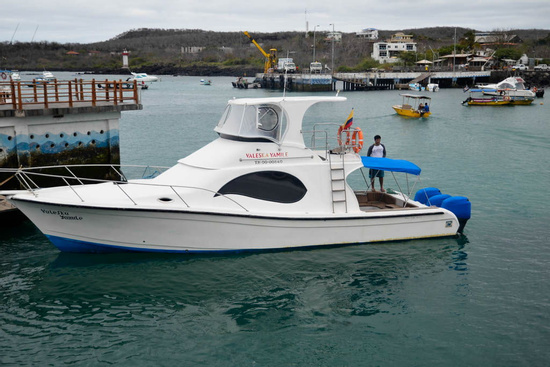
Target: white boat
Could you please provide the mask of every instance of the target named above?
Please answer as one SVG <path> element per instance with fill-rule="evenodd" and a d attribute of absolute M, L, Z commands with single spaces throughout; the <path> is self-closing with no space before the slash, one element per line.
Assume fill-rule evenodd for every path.
<path fill-rule="evenodd" d="M 426 87 L 427 92 L 428 91 L 435 92 L 439 91 L 439 84 L 435 83 L 428 83 Z"/>
<path fill-rule="evenodd" d="M 207 85 L 207 86 L 211 85 L 211 80 L 209 80 L 201 79 L 200 82 L 201 85 Z"/>
<path fill-rule="evenodd" d="M 55 75 L 52 72 L 48 71 L 43 71 L 42 75 L 34 80 L 36 80 L 38 82 L 48 83 L 52 81 L 55 81 L 56 79 Z"/>
<path fill-rule="evenodd" d="M 9 80 L 16 81 L 20 81 L 21 79 L 19 72 L 16 70 L 0 70 L 0 81 L 11 81 Z"/>
<path fill-rule="evenodd" d="M 478 84 L 476 87 L 480 89 L 485 89 L 488 90 L 482 93 L 490 95 L 501 95 L 504 91 L 511 97 L 521 97 L 534 99 L 537 96 L 534 92 L 526 88 L 524 79 L 516 76 L 517 77 L 509 77 L 500 82 L 496 84 Z"/>
<path fill-rule="evenodd" d="M 37 189 L 32 184 L 38 181 L 26 170 L 17 170 L 19 181 L 30 183 L 27 191 L 1 192 L 35 224 L 61 251 L 78 252 L 129 251 L 154 252 L 212 252 L 269 250 L 453 236 L 461 232 L 470 215 L 470 203 L 466 197 L 448 196 L 437 205 L 432 205 L 440 195 L 435 189 L 421 189 L 412 200 L 410 189 L 406 194 L 398 191 L 375 192 L 369 187 L 370 179 L 365 179 L 365 189 L 353 189 L 347 181 L 352 172 L 367 168 L 418 175 L 421 169 L 410 162 L 383 158 L 362 157 L 358 154 L 363 144 L 360 129 L 338 129 L 339 124 L 317 123 L 308 131 L 303 131 L 302 120 L 307 110 L 316 103 L 344 102 L 346 97 L 284 97 L 231 99 L 215 129 L 219 137 L 154 178 L 87 184 L 70 174 L 63 180 L 71 185 Z"/>
<path fill-rule="evenodd" d="M 136 80 L 139 83 L 156 82 L 160 79 L 156 76 L 150 76 L 145 73 L 135 73 L 131 72 L 132 76 L 133 77 L 128 78 L 127 81 L 132 81 Z"/>
<path fill-rule="evenodd" d="M 13 81 L 19 81 L 21 80 L 21 76 L 20 76 L 19 72 L 14 70 L 15 71 L 12 71 L 10 76 Z"/>
<path fill-rule="evenodd" d="M 420 91 L 424 91 L 425 89 L 426 88 L 419 83 L 410 83 L 409 86 L 409 90 Z"/>

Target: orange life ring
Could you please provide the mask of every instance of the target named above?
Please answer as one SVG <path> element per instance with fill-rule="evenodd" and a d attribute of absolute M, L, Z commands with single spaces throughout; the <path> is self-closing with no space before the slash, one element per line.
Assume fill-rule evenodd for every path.
<path fill-rule="evenodd" d="M 342 146 L 342 134 L 343 128 L 341 125 L 338 130 L 337 138 L 339 146 Z M 351 142 L 351 135 L 349 130 L 345 130 L 346 134 L 346 140 L 345 145 L 349 145 Z"/>
<path fill-rule="evenodd" d="M 364 143 L 362 130 L 360 128 L 356 128 L 354 132 L 353 133 L 351 141 L 352 147 L 352 148 L 356 154 L 360 152 L 362 148 Z"/>
<path fill-rule="evenodd" d="M 2 72 L 1 75 L 2 79 L 6 80 L 5 79 L 7 78 L 7 74 L 4 72 Z"/>

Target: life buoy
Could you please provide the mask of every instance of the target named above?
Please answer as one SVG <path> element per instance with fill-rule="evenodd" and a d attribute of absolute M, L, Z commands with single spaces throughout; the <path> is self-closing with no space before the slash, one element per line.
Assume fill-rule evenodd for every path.
<path fill-rule="evenodd" d="M 356 128 L 352 135 L 351 141 L 352 147 L 355 153 L 359 153 L 360 152 L 362 148 L 364 143 L 362 130 L 360 128 Z"/>
<path fill-rule="evenodd" d="M 338 130 L 337 138 L 339 146 L 341 146 L 343 145 L 342 140 L 342 132 L 344 131 L 342 126 L 340 126 Z M 346 129 L 345 131 L 346 135 L 346 138 L 345 145 L 349 145 L 351 142 L 351 135 L 350 130 Z"/>
<path fill-rule="evenodd" d="M 7 79 L 7 74 L 4 72 L 2 72 L 1 75 L 2 79 L 5 79 L 3 80 Z"/>

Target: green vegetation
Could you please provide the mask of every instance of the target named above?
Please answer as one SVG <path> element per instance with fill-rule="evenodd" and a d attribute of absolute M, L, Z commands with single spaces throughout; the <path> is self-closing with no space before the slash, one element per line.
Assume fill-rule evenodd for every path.
<path fill-rule="evenodd" d="M 173 29 L 137 29 L 126 32 L 107 41 L 89 44 L 61 44 L 53 42 L 0 43 L 0 69 L 31 70 L 50 70 L 93 71 L 99 73 L 123 73 L 121 52 L 126 49 L 130 52 L 130 70 L 138 72 L 193 75 L 242 75 L 245 71 L 248 75 L 263 70 L 264 57 L 242 32 L 215 32 L 199 30 Z M 343 33 L 342 42 L 334 42 L 334 55 L 332 42 L 326 39 L 328 30 L 317 30 L 314 45 L 313 32 L 309 32 L 308 37 L 302 32 L 257 33 L 252 35 L 267 53 L 272 48 L 278 49 L 278 57 L 291 56 L 300 68 L 307 69 L 313 60 L 331 66 L 334 58 L 335 69 L 339 71 L 359 72 L 373 69 L 392 68 L 393 64 L 380 64 L 371 58 L 372 44 L 367 40 L 357 38 L 354 33 Z M 408 68 L 414 66 L 417 61 L 423 59 L 434 60 L 451 53 L 456 49 L 457 53 L 468 52 L 472 53 L 481 48 L 475 41 L 475 31 L 463 28 L 435 27 L 400 31 L 408 34 L 413 34 L 418 53 L 400 53 L 401 60 L 396 66 Z M 550 59 L 550 32 L 545 30 L 509 30 L 504 33 L 516 35 L 519 40 L 512 45 L 505 42 L 494 44 L 495 57 L 499 59 L 517 59 L 525 53 L 532 57 Z M 397 30 L 379 31 L 379 40 L 389 39 Z M 312 55 L 315 48 L 315 60 Z"/>

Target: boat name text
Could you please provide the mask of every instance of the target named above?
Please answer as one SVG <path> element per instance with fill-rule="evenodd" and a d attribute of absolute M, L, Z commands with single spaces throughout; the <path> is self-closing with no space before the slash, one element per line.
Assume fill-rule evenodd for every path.
<path fill-rule="evenodd" d="M 251 159 L 258 159 L 265 158 L 269 159 L 270 158 L 281 158 L 288 157 L 288 152 L 271 152 L 269 153 L 246 153 L 246 158 Z"/>
<path fill-rule="evenodd" d="M 68 212 L 63 211 L 59 210 L 55 210 L 41 209 L 42 213 L 47 214 L 53 215 L 57 215 L 63 220 L 82 220 L 83 218 L 79 216 L 73 215 L 72 215 Z"/>

